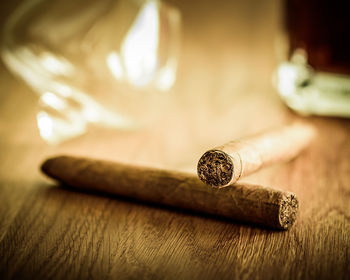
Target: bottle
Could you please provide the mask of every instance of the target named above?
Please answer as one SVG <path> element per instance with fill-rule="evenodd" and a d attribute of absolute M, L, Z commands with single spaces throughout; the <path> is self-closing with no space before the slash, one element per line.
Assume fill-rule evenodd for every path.
<path fill-rule="evenodd" d="M 280 95 L 289 107 L 302 114 L 310 114 L 330 116 L 350 117 L 350 17 L 348 16 L 350 5 L 349 1 L 337 0 L 330 1 L 324 0 L 285 0 L 284 5 L 284 27 L 283 36 L 278 47 L 285 54 L 284 60 L 280 62 L 277 71 L 277 88 Z"/>

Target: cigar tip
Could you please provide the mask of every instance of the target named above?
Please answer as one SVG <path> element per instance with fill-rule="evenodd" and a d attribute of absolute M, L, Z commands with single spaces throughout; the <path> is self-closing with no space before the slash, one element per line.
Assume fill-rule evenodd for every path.
<path fill-rule="evenodd" d="M 288 193 L 282 197 L 280 206 L 279 211 L 279 221 L 281 228 L 285 229 L 289 229 L 294 223 L 296 220 L 298 212 L 299 204 L 298 200 L 295 194 L 293 193 Z"/>
<path fill-rule="evenodd" d="M 49 173 L 51 169 L 52 163 L 54 162 L 54 158 L 51 158 L 47 159 L 42 163 L 40 168 L 43 173 L 48 174 L 49 174 Z"/>
<path fill-rule="evenodd" d="M 58 156 L 50 158 L 47 159 L 42 163 L 40 168 L 43 173 L 49 176 L 52 176 L 56 168 L 55 167 L 61 160 L 62 159 L 66 158 L 66 156 Z"/>
<path fill-rule="evenodd" d="M 197 172 L 198 176 L 202 181 L 208 185 L 216 187 L 224 186 L 230 183 L 234 174 L 233 175 L 234 167 L 233 162 L 229 155 L 221 151 L 217 150 L 210 150 L 203 154 L 198 163 L 197 168 Z"/>

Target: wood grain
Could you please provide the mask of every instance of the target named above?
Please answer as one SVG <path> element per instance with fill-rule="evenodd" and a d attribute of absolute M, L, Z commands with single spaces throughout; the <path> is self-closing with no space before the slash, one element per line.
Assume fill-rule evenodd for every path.
<path fill-rule="evenodd" d="M 275 165 L 245 178 L 246 182 L 274 186 L 297 193 L 300 203 L 300 216 L 289 232 L 272 231 L 250 226 L 117 198 L 70 191 L 58 187 L 41 175 L 38 168 L 43 159 L 55 154 L 66 153 L 195 172 L 196 163 L 203 152 L 222 143 L 270 128 L 300 118 L 284 107 L 270 83 L 271 73 L 275 67 L 273 47 L 274 35 L 277 29 L 277 1 L 195 1 L 173 1 L 183 13 L 183 43 L 177 84 L 172 91 L 173 101 L 167 113 L 151 127 L 131 132 L 110 131 L 94 128 L 86 135 L 58 146 L 49 146 L 40 139 L 35 125 L 36 97 L 23 83 L 16 80 L 1 65 L 0 74 L 0 279 L 321 279 L 348 279 L 350 274 L 350 121 L 332 118 L 308 118 L 321 131 L 316 142 L 296 159 L 288 163 Z M 232 129 L 221 129 L 230 125 Z"/>

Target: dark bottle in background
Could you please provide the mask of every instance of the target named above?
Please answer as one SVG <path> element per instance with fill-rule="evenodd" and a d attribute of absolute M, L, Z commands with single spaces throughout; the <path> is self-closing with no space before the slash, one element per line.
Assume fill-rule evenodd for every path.
<path fill-rule="evenodd" d="M 350 117 L 350 1 L 338 0 L 329 1 L 325 0 L 285 0 L 284 7 L 284 34 L 286 50 L 285 60 L 280 63 L 277 73 L 277 87 L 280 94 L 289 107 L 301 113 Z"/>

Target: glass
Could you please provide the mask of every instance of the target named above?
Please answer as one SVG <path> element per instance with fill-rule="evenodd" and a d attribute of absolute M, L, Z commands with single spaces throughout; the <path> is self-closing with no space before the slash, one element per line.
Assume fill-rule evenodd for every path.
<path fill-rule="evenodd" d="M 280 95 L 291 108 L 303 114 L 311 114 L 350 117 L 350 19 L 348 15 L 350 7 L 349 1 L 337 0 L 330 1 L 324 0 L 285 0 L 285 31 L 284 38 L 279 47 L 284 49 L 285 59 L 280 63 L 277 73 L 277 85 Z"/>
<path fill-rule="evenodd" d="M 5 27 L 1 56 L 7 65 L 13 72 L 24 80 L 39 94 L 41 110 L 36 117 L 41 136 L 50 143 L 57 143 L 74 136 L 84 133 L 90 124 L 102 125 L 114 128 L 134 128 L 149 122 L 160 110 L 169 90 L 175 82 L 179 41 L 180 14 L 178 10 L 162 2 L 154 0 L 27 0 L 11 15 Z"/>

